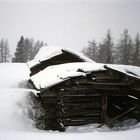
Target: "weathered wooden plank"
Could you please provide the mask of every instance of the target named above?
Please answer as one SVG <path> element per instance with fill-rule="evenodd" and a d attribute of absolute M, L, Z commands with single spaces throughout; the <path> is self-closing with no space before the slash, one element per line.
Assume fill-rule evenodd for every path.
<path fill-rule="evenodd" d="M 83 117 L 89 117 L 89 116 L 94 118 L 95 117 L 97 116 L 100 117 L 100 113 L 98 111 L 92 112 L 86 111 L 82 111 L 84 112 L 79 112 L 73 113 L 75 112 L 66 113 L 62 113 L 62 114 L 58 112 L 57 115 L 57 117 L 63 118 L 76 117 L 74 118 L 80 117 L 78 118 Z"/>
<path fill-rule="evenodd" d="M 80 116 L 74 117 L 76 116 L 72 116 L 67 118 L 61 118 L 63 119 L 59 118 L 63 121 L 85 121 L 88 120 L 86 121 L 91 120 L 99 120 L 101 119 L 97 116 L 93 117 L 94 116 Z"/>
<path fill-rule="evenodd" d="M 62 121 L 65 127 L 66 126 L 76 126 L 89 124 L 94 123 L 99 123 L 100 122 L 99 117 L 93 117 L 95 118 L 91 117 L 86 117 L 82 118 L 75 118 L 67 119 L 63 119 Z"/>
<path fill-rule="evenodd" d="M 126 111 L 120 114 L 109 120 L 98 126 L 98 128 L 99 128 L 105 125 L 105 124 L 109 124 L 113 122 L 113 121 L 122 117 L 130 112 L 136 108 L 136 106 L 133 107 Z"/>
<path fill-rule="evenodd" d="M 90 97 L 83 97 L 85 98 L 81 97 L 64 97 L 63 100 L 64 103 L 88 103 L 86 102 L 91 103 L 93 102 L 96 103 L 100 102 L 100 98 L 98 98 L 92 97 L 94 98 Z"/>
<path fill-rule="evenodd" d="M 106 121 L 106 117 L 107 105 L 108 100 L 106 95 L 103 95 L 102 97 L 101 106 L 102 104 L 101 113 L 101 120 L 102 122 Z"/>
<path fill-rule="evenodd" d="M 85 102 L 79 103 L 67 103 L 65 104 L 64 102 L 63 107 L 63 109 L 66 110 L 75 110 L 88 109 L 100 109 L 101 107 L 101 102 L 99 102 L 95 101 L 97 102 L 92 101 L 94 102 L 89 102 L 83 103 Z"/>
<path fill-rule="evenodd" d="M 132 89 L 128 88 L 123 88 L 125 89 L 112 89 L 108 90 L 98 89 L 94 90 L 96 89 L 84 89 L 78 90 L 78 92 L 76 91 L 67 91 L 64 92 L 64 96 L 72 96 L 76 96 L 76 95 L 81 96 L 86 96 L 87 93 L 87 96 L 101 96 L 105 94 L 106 95 L 112 96 L 110 95 L 115 96 L 128 96 L 126 95 L 131 94 L 140 95 L 140 92 L 134 91 Z M 75 95 L 74 94 L 74 92 L 75 92 Z"/>
<path fill-rule="evenodd" d="M 98 83 L 100 84 L 94 83 L 96 84 L 89 85 L 83 86 L 85 85 L 78 85 L 75 87 L 65 87 L 64 90 L 67 91 L 76 91 L 80 93 L 80 92 L 85 91 L 85 93 L 89 93 L 87 92 L 92 93 L 90 92 L 99 90 L 101 93 L 102 89 L 104 91 L 108 90 L 106 91 L 110 90 L 108 91 L 113 90 L 117 90 L 115 91 L 122 90 L 130 90 L 131 85 L 125 84 L 112 84 L 112 85 L 108 83 L 109 84 Z"/>

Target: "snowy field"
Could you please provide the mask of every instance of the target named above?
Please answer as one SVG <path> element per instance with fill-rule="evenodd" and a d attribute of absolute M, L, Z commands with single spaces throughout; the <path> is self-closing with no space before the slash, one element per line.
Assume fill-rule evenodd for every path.
<path fill-rule="evenodd" d="M 97 124 L 92 125 L 88 125 L 80 127 L 69 127 L 66 132 L 61 132 L 43 131 L 36 129 L 32 120 L 28 117 L 29 115 L 29 111 L 31 108 L 31 106 L 29 98 L 29 93 L 31 90 L 26 88 L 26 83 L 28 79 L 29 72 L 28 68 L 26 64 L 0 64 L 0 140 L 33 140 L 71 140 L 78 140 L 76 139 L 85 140 L 92 140 L 90 139 L 99 140 L 133 140 L 139 140 L 140 138 L 140 124 L 136 124 L 138 125 L 132 127 L 128 130 L 118 131 L 112 131 L 107 128 L 102 128 L 98 129 L 96 128 Z"/>

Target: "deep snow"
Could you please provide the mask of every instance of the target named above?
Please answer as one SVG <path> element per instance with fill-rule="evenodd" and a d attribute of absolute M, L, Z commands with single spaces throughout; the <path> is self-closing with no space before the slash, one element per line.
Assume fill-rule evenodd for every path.
<path fill-rule="evenodd" d="M 31 106 L 29 98 L 29 93 L 30 89 L 26 89 L 26 82 L 28 79 L 29 72 L 28 67 L 24 64 L 0 64 L 0 118 L 0 140 L 17 140 L 15 139 L 22 140 L 59 140 L 57 139 L 64 140 L 78 140 L 76 139 L 85 140 L 89 140 L 93 139 L 98 140 L 133 140 L 139 140 L 140 135 L 140 131 L 139 124 L 133 127 L 136 127 L 125 131 L 111 131 L 107 128 L 104 128 L 96 129 L 96 124 L 94 125 L 89 125 L 78 127 L 68 127 L 67 132 L 61 133 L 63 132 L 42 131 L 35 128 L 33 122 L 29 117 L 29 111 L 31 108 Z"/>

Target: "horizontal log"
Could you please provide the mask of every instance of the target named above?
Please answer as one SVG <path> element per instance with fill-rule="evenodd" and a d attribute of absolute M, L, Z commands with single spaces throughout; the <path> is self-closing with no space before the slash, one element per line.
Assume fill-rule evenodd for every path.
<path fill-rule="evenodd" d="M 100 86 L 124 86 L 122 87 L 130 86 L 130 84 L 126 83 L 109 83 L 111 82 L 107 83 L 109 82 L 103 83 L 99 82 L 101 83 L 95 82 L 86 81 L 82 81 L 77 84 L 79 85 L 91 85 L 95 86 L 93 85 Z"/>
<path fill-rule="evenodd" d="M 80 103 L 64 103 L 63 105 L 63 109 L 66 110 L 75 110 L 88 109 L 100 109 L 101 107 L 101 102 L 89 102 L 83 103 L 84 102 Z"/>
<path fill-rule="evenodd" d="M 125 90 L 129 91 L 130 90 L 130 86 L 132 85 L 123 84 L 125 85 L 117 84 L 112 85 L 110 84 L 103 84 L 99 83 L 101 84 L 96 84 L 84 86 L 84 85 L 80 87 L 81 86 L 78 87 L 77 85 L 77 88 L 71 88 L 73 87 L 67 88 L 69 87 L 64 88 L 65 91 L 76 91 L 80 93 L 83 91 L 85 91 L 85 93 L 91 92 L 89 93 L 91 93 L 96 90 L 97 92 L 97 90 L 101 92 L 102 90 L 105 91 L 109 91 L 107 90 L 111 91 L 109 90 L 117 91 L 124 90 L 125 92 Z"/>
<path fill-rule="evenodd" d="M 61 105 L 63 106 L 57 105 L 52 105 L 54 104 L 50 105 L 46 105 L 44 104 L 43 106 L 45 110 L 49 112 L 49 111 L 52 112 L 60 111 L 61 112 L 62 111 L 68 113 L 74 112 L 75 114 L 79 112 L 82 113 L 80 112 L 85 112 L 83 113 L 88 112 L 95 112 L 96 110 L 96 112 L 100 110 L 101 108 L 99 107 L 101 107 L 100 103 L 98 104 L 94 104 L 90 105 L 90 104 L 86 106 L 74 105 Z"/>
<path fill-rule="evenodd" d="M 78 90 L 70 88 L 69 90 L 67 87 L 67 89 L 63 91 L 59 91 L 56 95 L 56 93 L 49 95 L 51 94 L 43 94 L 43 96 L 41 92 L 41 98 L 53 100 L 57 99 L 59 97 L 77 97 L 75 96 L 80 97 L 92 97 L 101 96 L 105 94 L 107 95 L 114 96 L 126 96 L 130 94 L 131 95 L 132 95 L 136 96 L 140 98 L 140 91 L 132 89 L 125 89 L 115 90 L 117 89 L 113 90 L 115 89 L 111 90 L 110 88 L 110 90 L 90 89 L 85 88 L 81 89 L 76 89 Z"/>
<path fill-rule="evenodd" d="M 78 117 L 91 117 L 100 116 L 101 113 L 99 112 L 101 111 L 95 110 L 92 111 L 88 110 L 89 111 L 83 110 L 83 112 L 78 111 L 76 112 L 65 112 L 61 114 L 62 113 L 57 112 L 57 116 L 62 118 L 73 117 L 77 118 Z"/>
<path fill-rule="evenodd" d="M 100 98 L 98 98 L 92 97 L 94 98 L 90 97 L 86 97 L 82 98 L 84 97 L 80 97 L 74 96 L 76 97 L 64 97 L 63 100 L 64 105 L 66 103 L 80 103 L 78 104 L 85 103 L 90 103 L 88 104 L 95 102 L 93 103 L 97 103 L 101 101 Z"/>
<path fill-rule="evenodd" d="M 89 117 L 84 117 L 86 118 L 75 118 L 77 119 L 73 118 L 67 119 L 63 119 L 62 122 L 64 125 L 65 126 L 76 126 L 89 124 L 94 123 L 99 123 L 100 121 L 99 117 L 93 117 L 95 118 L 91 117 L 93 118 Z"/>
<path fill-rule="evenodd" d="M 94 97 L 99 96 L 105 95 L 114 96 L 126 96 L 130 94 L 130 95 L 139 96 L 140 98 L 140 91 L 135 91 L 131 89 L 127 88 L 128 89 L 113 90 L 115 89 L 111 90 L 112 89 L 108 90 L 104 90 L 100 89 L 102 90 L 98 89 L 99 90 L 91 89 L 93 90 L 89 89 L 81 89 L 77 91 L 65 91 L 64 90 L 63 95 L 67 97 L 68 96 L 80 96 L 82 97 L 87 96 L 91 97 L 96 96 Z"/>

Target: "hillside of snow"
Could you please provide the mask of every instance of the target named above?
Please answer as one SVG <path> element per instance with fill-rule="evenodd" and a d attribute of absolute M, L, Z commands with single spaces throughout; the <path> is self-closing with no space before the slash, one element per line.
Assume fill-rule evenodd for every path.
<path fill-rule="evenodd" d="M 31 106 L 31 102 L 29 97 L 29 93 L 31 90 L 26 88 L 27 82 L 29 78 L 29 70 L 26 64 L 0 64 L 0 140 L 32 140 L 30 139 L 37 140 L 59 140 L 57 139 L 64 140 L 78 140 L 76 139 L 85 140 L 89 140 L 93 139 L 98 140 L 130 140 L 134 139 L 135 140 L 139 140 L 140 134 L 140 124 L 138 124 L 134 126 L 128 130 L 118 131 L 109 130 L 108 128 L 102 128 L 98 129 L 96 128 L 96 124 L 87 125 L 78 127 L 69 127 L 66 132 L 61 132 L 43 131 L 36 129 L 32 120 L 29 116 L 30 111 L 32 107 Z"/>

